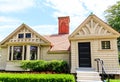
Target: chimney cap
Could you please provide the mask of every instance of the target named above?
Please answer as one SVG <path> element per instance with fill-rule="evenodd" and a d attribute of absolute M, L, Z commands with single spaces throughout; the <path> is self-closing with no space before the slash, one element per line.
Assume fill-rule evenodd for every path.
<path fill-rule="evenodd" d="M 63 17 L 58 17 L 58 19 L 61 18 L 69 18 L 69 16 L 61 16 Z"/>

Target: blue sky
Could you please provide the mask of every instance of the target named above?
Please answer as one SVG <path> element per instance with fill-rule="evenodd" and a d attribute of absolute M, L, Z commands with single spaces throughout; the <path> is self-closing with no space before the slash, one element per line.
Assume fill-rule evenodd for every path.
<path fill-rule="evenodd" d="M 110 6 L 114 4 L 120 0 L 0 0 L 0 41 L 2 40 L 6 37 L 12 32 L 19 26 L 23 23 L 27 24 L 29 26 L 36 31 L 42 35 L 52 34 L 56 34 L 58 30 L 58 17 L 66 16 L 70 16 L 70 32 L 73 32 L 81 23 L 88 15 L 92 12 L 98 16 L 100 18 L 104 20 L 104 11 Z"/>

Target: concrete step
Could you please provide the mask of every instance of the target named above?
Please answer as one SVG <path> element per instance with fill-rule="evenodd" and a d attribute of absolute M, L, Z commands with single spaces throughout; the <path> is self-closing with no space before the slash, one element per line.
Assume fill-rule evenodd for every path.
<path fill-rule="evenodd" d="M 78 75 L 77 80 L 95 80 L 100 81 L 101 79 L 100 78 L 102 77 L 98 76 L 79 76 Z"/>
<path fill-rule="evenodd" d="M 96 70 L 92 68 L 80 68 L 76 70 L 77 76 L 76 74 L 77 80 L 77 82 L 102 82 L 101 79 L 101 77 L 100 77 L 98 72 L 94 71 Z"/>
<path fill-rule="evenodd" d="M 76 69 L 78 70 L 76 71 L 96 71 L 94 70 L 96 69 L 92 68 L 87 67 L 89 68 L 81 67 Z"/>
<path fill-rule="evenodd" d="M 99 76 L 99 73 L 97 72 L 95 72 L 89 71 L 90 72 L 86 71 L 88 72 L 84 71 L 77 71 L 77 76 Z"/>

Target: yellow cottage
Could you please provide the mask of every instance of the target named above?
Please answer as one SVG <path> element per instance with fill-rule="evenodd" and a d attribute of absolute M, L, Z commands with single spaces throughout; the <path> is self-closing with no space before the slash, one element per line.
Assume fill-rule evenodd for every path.
<path fill-rule="evenodd" d="M 20 66 L 19 61 L 24 60 L 64 60 L 68 62 L 71 68 L 71 73 L 76 73 L 79 68 L 85 69 L 88 68 L 92 68 L 97 71 L 101 72 L 102 71 L 100 63 L 99 64 L 94 60 L 98 59 L 102 60 L 104 63 L 104 67 L 107 73 L 110 74 L 120 74 L 119 64 L 118 57 L 117 38 L 120 36 L 120 34 L 107 24 L 100 19 L 95 15 L 91 14 L 93 15 L 89 15 L 83 23 L 79 25 L 75 31 L 69 35 L 69 24 L 70 20 L 68 16 L 66 17 L 59 17 L 58 20 L 59 25 L 58 34 L 48 35 L 45 36 L 38 33 L 25 24 L 20 25 L 20 26 L 7 37 L 2 41 L 0 43 L 1 50 L 0 51 L 1 56 L 0 57 L 0 70 L 11 71 L 22 71 L 22 69 L 18 67 Z"/>

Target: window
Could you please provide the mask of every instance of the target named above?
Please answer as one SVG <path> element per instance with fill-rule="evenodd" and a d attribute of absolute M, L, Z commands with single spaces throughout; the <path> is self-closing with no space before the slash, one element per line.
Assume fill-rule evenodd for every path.
<path fill-rule="evenodd" d="M 30 49 L 30 60 L 36 60 L 37 58 L 37 46 L 31 46 Z"/>
<path fill-rule="evenodd" d="M 22 60 L 22 46 L 14 46 L 13 59 L 14 60 Z"/>
<path fill-rule="evenodd" d="M 18 34 L 18 38 L 24 38 L 24 34 Z"/>
<path fill-rule="evenodd" d="M 26 60 L 26 56 L 28 56 L 26 54 L 27 50 L 27 46 L 24 46 L 24 60 Z"/>
<path fill-rule="evenodd" d="M 9 60 L 11 60 L 12 48 L 10 45 L 9 54 Z"/>
<path fill-rule="evenodd" d="M 101 44 L 102 49 L 110 49 L 111 48 L 110 45 L 110 41 L 102 41 Z"/>
<path fill-rule="evenodd" d="M 31 38 L 31 33 L 26 33 L 26 38 Z"/>

